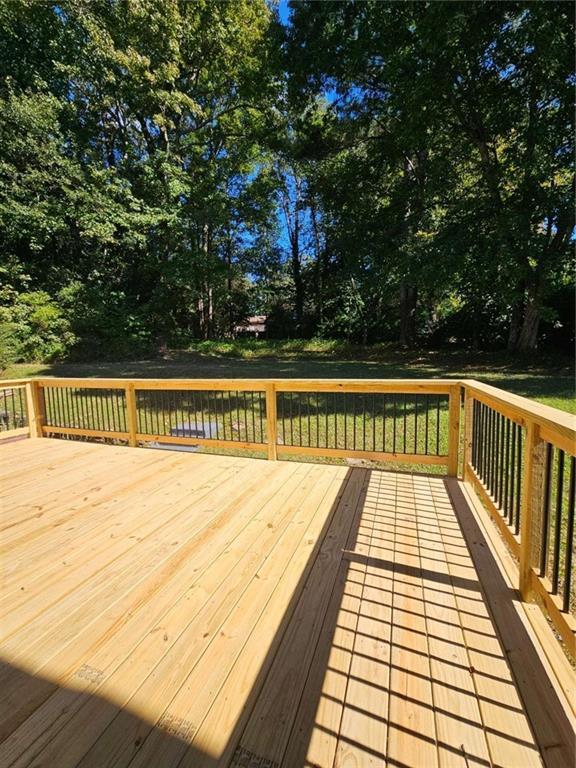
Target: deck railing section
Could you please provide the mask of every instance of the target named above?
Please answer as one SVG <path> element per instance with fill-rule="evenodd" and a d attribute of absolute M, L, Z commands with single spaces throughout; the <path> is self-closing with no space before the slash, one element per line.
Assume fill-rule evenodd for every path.
<path fill-rule="evenodd" d="M 18 437 L 29 434 L 30 430 L 28 414 L 29 410 L 30 388 L 28 383 L 18 380 L 0 382 L 0 438 L 4 439 L 14 437 Z"/>
<path fill-rule="evenodd" d="M 215 380 L 36 379 L 0 382 L 0 437 L 23 434 L 125 442 L 131 445 L 175 444 L 233 448 L 265 452 L 270 460 L 286 454 L 363 458 L 445 466 L 448 476 L 457 476 L 461 466 L 464 480 L 470 483 L 497 525 L 519 565 L 519 588 L 524 600 L 535 595 L 545 607 L 557 631 L 575 658 L 576 602 L 574 551 L 576 460 L 576 418 L 562 412 L 472 380 L 381 380 L 243 379 Z M 464 394 L 464 453 L 461 449 L 461 399 Z"/>
<path fill-rule="evenodd" d="M 419 381 L 239 380 L 97 380 L 39 379 L 32 382 L 39 405 L 42 434 L 72 438 L 118 440 L 134 445 L 178 444 L 237 448 L 266 452 L 270 459 L 289 454 L 363 458 L 445 466 L 449 474 L 456 475 L 458 459 L 457 440 L 460 410 L 460 384 L 441 380 Z"/>
<path fill-rule="evenodd" d="M 492 516 L 508 546 L 519 562 L 519 588 L 525 600 L 534 595 L 542 602 L 572 656 L 576 656 L 576 570 L 574 566 L 575 528 L 576 441 L 575 420 L 573 416 L 478 382 L 464 382 L 466 435 L 464 462 L 464 479 L 470 482 Z"/>

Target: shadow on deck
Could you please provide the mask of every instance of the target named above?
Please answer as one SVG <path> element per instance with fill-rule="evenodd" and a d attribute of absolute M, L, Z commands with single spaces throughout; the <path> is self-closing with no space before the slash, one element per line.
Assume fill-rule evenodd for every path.
<path fill-rule="evenodd" d="M 507 584 L 457 481 L 372 470 L 185 455 L 77 444 L 50 449 L 55 441 L 45 440 L 45 459 L 38 446 L 19 448 L 20 459 L 2 465 L 8 510 L 10 493 L 17 512 L 7 515 L 5 529 L 15 536 L 6 571 L 16 589 L 5 605 L 8 624 L 2 626 L 0 684 L 2 691 L 0 762 L 7 766 L 216 766 L 392 766 L 410 768 L 492 766 L 573 765 L 573 731 L 518 610 L 516 593 Z M 69 541 L 63 531 L 74 517 L 74 543 L 91 535 L 104 546 L 115 530 L 141 538 L 120 556 L 94 547 L 69 570 L 53 570 L 51 553 Z M 18 465 L 27 460 L 56 492 L 56 502 L 47 501 L 39 478 L 37 491 L 23 491 Z M 26 555 L 43 550 L 38 577 L 51 574 L 39 585 Z M 32 597 L 18 599 L 19 569 L 26 584 L 38 588 Z M 96 461 L 115 471 L 108 488 L 97 474 Z M 103 665 L 129 636 L 122 663 Z M 169 597 L 178 578 L 183 582 L 172 614 Z M 144 570 L 139 580 L 129 580 L 139 562 Z M 139 504 L 132 528 L 124 519 Z M 79 624 L 66 636 L 67 616 Z M 157 565 L 146 570 L 144 559 L 157 557 Z M 169 507 L 170 519 L 153 528 Z M 35 537 L 38 516 L 46 531 Z M 251 529 L 237 527 L 241 514 Z M 27 519 L 26 510 L 36 512 L 36 522 Z"/>

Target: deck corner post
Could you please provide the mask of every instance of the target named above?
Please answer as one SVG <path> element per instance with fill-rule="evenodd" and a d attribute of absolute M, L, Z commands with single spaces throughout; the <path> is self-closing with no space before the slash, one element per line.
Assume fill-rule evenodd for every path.
<path fill-rule="evenodd" d="M 544 469 L 544 449 L 545 445 L 540 436 L 540 427 L 534 420 L 528 420 L 526 427 L 526 437 L 523 461 L 524 468 L 520 523 L 519 576 L 519 588 L 521 596 L 524 601 L 528 600 L 532 591 L 532 568 L 534 560 L 534 550 L 537 543 L 534 533 L 539 522 L 538 515 L 541 504 L 542 488 Z"/>
<path fill-rule="evenodd" d="M 447 474 L 452 477 L 456 477 L 458 473 L 459 457 L 460 429 L 461 397 L 461 385 L 459 384 L 450 387 L 449 404 L 448 452 Z"/>
<path fill-rule="evenodd" d="M 277 460 L 277 398 L 276 387 L 274 383 L 266 383 L 266 418 L 267 440 L 268 460 Z"/>
<path fill-rule="evenodd" d="M 474 428 L 474 398 L 466 385 L 464 388 L 464 449 L 463 460 L 462 479 L 466 481 L 470 479 L 470 467 L 472 463 L 472 451 Z"/>
<path fill-rule="evenodd" d="M 125 386 L 126 405 L 127 419 L 128 443 L 130 447 L 136 447 L 138 443 L 137 438 L 137 412 L 135 390 L 134 384 L 131 382 Z"/>
<path fill-rule="evenodd" d="M 43 429 L 45 418 L 44 399 L 43 392 L 39 381 L 32 380 L 25 385 L 26 395 L 27 414 L 28 418 L 29 432 L 31 438 L 40 438 L 44 436 Z"/>

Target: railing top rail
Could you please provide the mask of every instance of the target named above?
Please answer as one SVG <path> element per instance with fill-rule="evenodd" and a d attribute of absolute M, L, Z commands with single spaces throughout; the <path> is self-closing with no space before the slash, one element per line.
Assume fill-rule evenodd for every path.
<path fill-rule="evenodd" d="M 122 389 L 128 386 L 138 389 L 208 389 L 264 391 L 273 384 L 277 391 L 321 391 L 382 392 L 447 394 L 462 383 L 457 379 L 445 379 L 435 378 L 425 379 L 367 378 L 345 379 L 291 378 L 178 378 L 79 378 L 57 377 L 39 377 L 32 380 L 43 386 L 90 388 L 117 388 Z"/>
<path fill-rule="evenodd" d="M 576 416 L 547 405 L 536 402 L 528 398 L 508 392 L 491 385 L 471 379 L 465 379 L 462 383 L 469 392 L 483 395 L 495 404 L 523 421 L 531 421 L 546 429 L 546 438 L 557 434 L 565 446 L 567 443 L 572 453 L 576 452 Z"/>
<path fill-rule="evenodd" d="M 0 389 L 18 387 L 23 387 L 32 380 L 26 377 L 25 379 L 12 379 L 0 380 Z"/>

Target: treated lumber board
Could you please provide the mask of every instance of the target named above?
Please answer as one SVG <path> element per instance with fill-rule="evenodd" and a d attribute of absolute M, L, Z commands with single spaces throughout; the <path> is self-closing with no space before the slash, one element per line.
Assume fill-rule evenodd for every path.
<path fill-rule="evenodd" d="M 558 685 L 564 697 L 563 707 L 571 719 L 576 717 L 576 673 L 553 632 L 540 605 L 525 603 L 515 603 L 518 615 L 533 639 L 533 646 L 543 649 L 539 656 L 543 662 L 547 659 L 546 673 L 554 685 L 559 696 Z M 470 489 L 466 483 L 460 486 L 467 504 L 472 511 L 479 526 L 494 555 L 494 559 L 505 576 L 508 586 L 513 587 L 517 582 L 518 565 L 498 535 L 496 529 L 485 520 L 485 512 L 477 496 Z"/>
<path fill-rule="evenodd" d="M 0 441 L 5 440 L 10 440 L 16 437 L 21 437 L 30 435 L 30 428 L 26 426 L 26 427 L 13 428 L 8 430 L 0 430 Z"/>
<path fill-rule="evenodd" d="M 10 660 L 30 663 L 32 658 L 45 659 L 63 642 L 75 638 L 79 624 L 71 624 L 72 617 L 79 622 L 83 616 L 87 621 L 101 610 L 105 610 L 121 590 L 120 594 L 139 582 L 139 574 L 145 575 L 157 558 L 161 563 L 179 551 L 187 531 L 198 536 L 197 545 L 209 543 L 211 535 L 218 533 L 221 526 L 235 514 L 237 500 L 247 502 L 249 493 L 254 493 L 258 490 L 254 483 L 247 483 L 242 474 L 241 459 L 236 467 L 233 461 L 228 468 L 228 473 L 204 477 L 202 484 L 194 495 L 183 493 L 181 523 L 171 535 L 168 528 L 163 534 L 172 538 L 169 547 L 154 536 L 139 542 L 138 548 L 126 554 L 124 567 L 116 567 L 110 577 L 103 579 L 96 589 L 94 583 L 90 580 L 70 593 L 42 615 L 32 628 L 28 624 L 22 632 L 3 642 L 2 647 L 11 654 Z M 120 617 L 116 614 L 113 622 L 116 627 Z"/>
<path fill-rule="evenodd" d="M 195 524 L 193 541 L 171 541 L 170 545 L 158 547 L 152 540 L 140 550 L 141 562 L 135 560 L 127 565 L 132 565 L 108 581 L 100 591 L 90 595 L 82 602 L 77 594 L 71 594 L 64 602 L 69 611 L 62 611 L 62 606 L 58 604 L 58 613 L 54 620 L 48 611 L 47 620 L 38 627 L 39 638 L 32 645 L 29 631 L 2 644 L 4 658 L 13 663 L 25 663 L 27 669 L 39 673 L 46 666 L 52 679 L 65 680 L 68 676 L 77 685 L 75 677 L 84 666 L 83 662 L 91 648 L 99 648 L 110 642 L 115 653 L 120 649 L 117 643 L 122 635 L 135 645 L 158 610 L 170 605 L 195 582 L 202 570 L 203 563 L 210 562 L 210 550 L 206 545 L 219 536 L 223 523 L 226 534 L 234 532 L 236 526 L 246 523 L 242 515 L 230 515 L 228 506 L 215 512 L 209 509 L 203 524 Z M 19 675 L 12 681 L 9 671 L 2 681 L 5 703 L 13 700 L 14 706 L 5 708 L 0 728 L 1 733 L 9 732 L 10 725 L 20 721 L 45 698 L 52 693 L 53 687 L 33 685 L 30 695 L 19 689 Z M 245 492 L 255 491 L 256 487 L 244 484 L 244 492 L 231 498 L 246 502 Z M 223 483 L 216 493 L 232 494 L 233 483 Z M 149 603 L 156 596 L 159 600 L 150 608 Z M 176 572 L 177 579 L 165 581 Z M 250 511 L 250 504 L 246 503 L 244 512 Z M 181 530 L 176 534 L 180 537 L 186 530 Z"/>
<path fill-rule="evenodd" d="M 59 546 L 69 547 L 64 552 L 70 556 L 72 543 L 98 530 L 106 531 L 105 523 L 111 519 L 119 504 L 125 504 L 126 495 L 131 495 L 131 506 L 125 518 L 115 520 L 116 525 L 124 525 L 130 518 L 132 511 L 143 499 L 148 501 L 152 493 L 165 495 L 172 486 L 184 484 L 191 490 L 202 485 L 204 472 L 226 472 L 229 465 L 215 461 L 206 463 L 199 459 L 193 466 L 182 465 L 180 457 L 164 457 L 159 461 L 152 456 L 146 459 L 141 454 L 137 462 L 116 463 L 108 469 L 108 476 L 100 474 L 100 465 L 94 470 L 92 475 L 71 486 L 66 502 L 58 504 L 47 512 L 46 529 L 51 541 L 50 561 L 55 558 Z M 12 565 L 25 564 L 31 556 L 42 555 L 42 538 L 31 534 L 18 537 L 18 531 L 14 530 L 11 535 L 15 538 L 14 544 L 10 540 L 10 532 L 3 533 L 2 538 Z M 110 472 L 114 468 L 114 476 L 110 481 Z M 108 531 L 109 538 L 115 531 Z M 41 534 L 43 526 L 38 525 Z"/>
<path fill-rule="evenodd" d="M 264 483 L 271 492 L 280 487 L 277 482 L 285 483 L 289 476 L 285 470 L 273 472 L 269 470 L 261 473 L 249 483 L 244 483 L 240 492 L 234 489 L 240 484 L 235 481 L 223 484 L 217 493 L 222 492 L 226 501 L 223 509 L 207 509 L 205 523 L 177 548 L 164 555 L 162 551 L 140 554 L 134 564 L 137 568 L 120 573 L 88 600 L 77 600 L 78 596 L 71 596 L 69 611 L 60 622 L 50 619 L 49 626 L 36 641 L 26 643 L 27 637 L 19 638 L 19 644 L 12 650 L 11 661 L 41 665 L 33 669 L 39 670 L 49 661 L 52 669 L 63 675 L 71 672 L 92 646 L 96 647 L 115 633 L 135 631 L 146 627 L 154 612 L 165 604 L 172 605 L 202 573 L 202 562 L 210 560 L 210 551 L 212 546 L 217 550 L 242 530 L 255 506 L 261 499 L 259 484 Z M 241 512 L 236 512 L 236 506 L 242 502 Z M 212 503 L 219 500 L 217 495 L 211 498 Z M 152 598 L 158 602 L 150 606 Z"/>
<path fill-rule="evenodd" d="M 166 642 L 170 643 L 171 635 L 178 636 L 179 632 L 175 626 L 164 627 L 166 618 L 161 622 L 162 632 L 147 635 L 149 642 L 139 645 L 117 670 L 107 675 L 98 691 L 104 694 L 108 691 L 122 707 L 167 651 Z M 42 760 L 57 759 L 60 766 L 75 765 L 82 754 L 80 750 L 97 738 L 110 721 L 110 710 L 99 700 L 91 700 L 83 705 L 67 722 L 65 731 L 60 731 L 55 737 L 42 751 Z M 292 474 L 289 486 L 286 490 L 289 495 L 298 494 L 301 502 L 303 496 L 301 478 L 296 475 L 298 471 L 306 473 L 310 470 L 301 466 Z M 188 611 L 194 613 L 193 604 L 184 611 L 172 611 L 173 621 L 187 624 Z M 196 599 L 201 607 L 211 596 L 205 593 L 201 584 Z M 84 734 L 83 744 L 77 745 L 69 736 L 79 730 Z M 91 664 L 102 664 L 97 654 L 90 658 Z M 199 640 L 211 645 L 212 638 L 208 637 Z M 247 606 L 242 609 L 243 616 L 249 611 Z M 186 675 L 187 669 L 185 665 L 181 673 Z M 265 514 L 265 524 L 271 519 Z M 263 589 L 267 586 L 262 578 Z M 274 498 L 269 503 L 274 504 Z M 269 563 L 270 557 L 264 563 Z"/>
<path fill-rule="evenodd" d="M 573 454 L 576 450 L 576 417 L 566 412 L 534 401 L 529 399 L 474 380 L 466 380 L 465 385 L 475 398 L 484 402 L 499 411 L 515 419 L 532 420 L 546 430 L 546 439 L 556 442 L 556 437 L 569 448 L 569 452 Z"/>
<path fill-rule="evenodd" d="M 209 650 L 212 638 L 216 637 L 232 608 L 241 600 L 247 585 L 263 565 L 270 551 L 292 520 L 298 507 L 304 500 L 312 502 L 312 496 L 323 496 L 332 479 L 313 469 L 302 477 L 298 488 L 285 503 L 259 514 L 251 525 L 252 529 L 224 553 L 214 578 L 223 570 L 228 572 L 227 577 L 186 630 L 178 639 L 126 704 L 130 710 L 137 711 L 144 722 L 134 723 L 130 715 L 119 714 L 78 766 L 98 764 L 103 767 L 121 768 L 129 763 L 137 750 L 135 744 L 143 742 L 154 726 L 160 728 L 169 721 L 165 713 L 168 704 L 177 694 L 189 672 Z M 207 586 L 207 573 L 203 580 L 203 588 Z M 122 741 L 128 731 L 129 739 Z M 167 627 L 164 619 L 161 626 Z M 177 722 L 171 717 L 171 724 Z"/>
<path fill-rule="evenodd" d="M 442 456 L 418 454 L 389 453 L 385 452 L 330 448 L 321 448 L 301 446 L 297 446 L 277 445 L 277 451 L 278 455 L 311 455 L 327 457 L 356 458 L 370 459 L 378 461 L 393 461 L 414 464 L 426 464 L 442 466 L 447 466 L 448 462 L 447 456 Z"/>
<path fill-rule="evenodd" d="M 338 742 L 334 765 L 340 768 L 359 766 L 381 768 L 385 763 L 388 723 L 393 582 L 393 572 L 380 566 L 379 561 L 393 563 L 395 510 L 390 498 L 396 482 L 390 482 L 387 473 L 373 472 L 370 482 L 362 522 L 371 528 L 369 550 L 356 635 L 338 738 Z"/>
<path fill-rule="evenodd" d="M 113 531 L 105 532 L 92 546 L 86 546 L 85 537 L 90 530 L 77 534 L 75 547 L 69 542 L 64 541 L 65 552 L 60 553 L 57 546 L 44 567 L 34 568 L 32 580 L 24 585 L 24 590 L 19 589 L 8 594 L 0 604 L 2 611 L 2 623 L 0 637 L 5 638 L 76 587 L 107 568 L 108 564 L 120 565 L 123 557 L 130 557 L 130 553 L 142 540 L 160 530 L 169 521 L 176 522 L 180 514 L 187 513 L 188 504 L 185 498 L 170 504 L 175 492 L 166 493 L 162 482 L 154 478 L 155 489 L 142 488 L 140 494 L 132 493 L 128 504 L 121 494 L 112 502 L 110 516 L 114 516 L 114 510 L 123 509 L 123 516 L 116 523 Z M 227 473 L 225 469 L 206 470 L 207 475 L 213 472 L 215 477 Z M 168 515 L 162 505 L 167 505 L 170 510 Z M 199 484 L 205 483 L 203 477 L 199 476 Z M 93 525 L 98 525 L 99 521 L 95 520 Z M 128 528 L 124 536 L 123 528 Z M 149 514 L 142 516 L 149 509 Z"/>
<path fill-rule="evenodd" d="M 130 383 L 137 389 L 150 390 L 154 389 L 236 390 L 245 390 L 264 391 L 266 384 L 274 383 L 278 391 L 347 391 L 419 392 L 449 393 L 450 389 L 459 380 L 449 379 L 328 379 L 266 378 L 260 379 L 238 378 L 214 379 L 129 379 L 109 378 L 103 379 L 57 378 L 42 377 L 34 380 L 43 387 L 65 387 L 123 389 Z"/>
<path fill-rule="evenodd" d="M 341 489 L 339 482 L 330 495 L 325 498 L 320 511 L 304 536 L 298 549 L 283 572 L 269 601 L 262 611 L 230 673 L 194 737 L 191 750 L 186 754 L 181 763 L 182 767 L 209 765 L 209 757 L 199 759 L 194 751 L 195 747 L 210 755 L 216 755 L 221 764 L 227 764 L 232 756 L 252 702 L 258 696 L 263 680 L 273 661 L 281 641 L 284 628 L 291 623 L 293 612 L 311 569 L 318 560 L 331 562 L 325 547 L 331 552 L 334 540 L 339 541 L 340 547 L 351 524 L 350 509 L 356 509 L 358 495 L 363 493 L 365 476 L 354 470 L 344 488 L 342 498 L 338 498 Z"/>
<path fill-rule="evenodd" d="M 463 632 L 474 677 L 476 691 L 492 760 L 499 765 L 514 765 L 539 766 L 541 761 L 531 728 L 491 615 L 487 600 L 487 595 L 482 586 L 485 574 L 482 563 L 469 557 L 467 561 L 449 562 L 449 568 L 453 581 L 457 606 L 461 616 Z M 444 515 L 439 517 L 439 525 L 442 536 L 451 534 L 461 528 L 466 540 L 462 542 L 462 548 L 485 549 L 484 544 L 467 529 L 465 519 L 457 508 L 456 515 Z M 453 504 L 455 504 L 454 481 L 445 480 Z M 500 599 L 504 602 L 511 600 L 508 588 L 500 589 Z M 443 496 L 439 490 L 433 489 L 433 494 Z"/>
<path fill-rule="evenodd" d="M 97 446 L 85 443 L 76 444 L 74 448 L 64 447 L 69 441 L 55 441 L 50 441 L 50 447 L 46 446 L 43 441 L 30 441 L 34 446 L 38 446 L 34 452 L 23 451 L 20 446 L 26 445 L 28 441 L 22 441 L 10 444 L 14 452 L 7 446 L 0 447 L 0 454 L 12 453 L 11 462 L 4 461 L 0 462 L 0 470 L 2 477 L 2 497 L 13 497 L 14 492 L 24 489 L 33 494 L 41 493 L 41 488 L 45 479 L 55 475 L 56 471 L 65 474 L 68 469 L 63 461 L 64 458 L 69 458 L 75 462 L 79 456 L 89 457 L 97 454 Z M 35 483 L 30 483 L 31 477 L 34 477 Z M 62 445 L 52 445 L 58 442 Z"/>
<path fill-rule="evenodd" d="M 230 524 L 243 528 L 247 521 L 246 515 L 250 517 L 257 513 L 263 504 L 288 482 L 293 486 L 299 484 L 299 478 L 293 476 L 299 465 L 291 467 L 279 467 L 274 475 L 275 480 L 258 491 L 245 484 L 244 491 L 254 491 L 249 493 L 230 494 L 230 488 L 225 486 L 221 489 L 224 494 L 228 494 L 228 502 L 216 512 L 214 520 L 197 529 L 195 534 L 196 552 L 189 561 L 194 567 L 193 573 L 187 575 L 187 584 L 180 586 L 180 592 L 194 589 L 195 584 L 214 557 L 211 545 L 218 544 L 217 552 L 226 545 L 230 535 Z M 70 651 L 66 647 L 60 655 L 60 662 L 71 675 L 75 686 L 97 691 L 101 683 L 129 658 L 133 648 L 139 644 L 143 632 L 149 632 L 158 618 L 154 612 L 150 626 L 150 610 L 145 604 L 142 612 L 136 611 L 123 623 L 112 623 L 114 632 L 107 631 L 103 641 L 96 641 L 89 629 L 83 635 L 83 642 L 74 641 L 73 650 L 82 652 L 76 663 L 90 659 L 89 669 L 98 669 L 99 675 L 97 680 L 91 680 L 82 675 L 85 664 L 70 670 Z M 82 708 L 83 698 L 78 692 L 72 697 L 65 689 L 56 693 L 31 716 L 0 748 L 0 758 L 13 758 L 25 750 L 33 733 L 40 737 L 35 743 L 35 749 L 40 750 L 60 728 L 62 716 L 67 720 Z M 161 606 L 161 615 L 172 606 L 172 602 L 155 600 L 151 607 L 155 611 Z M 51 658 L 50 665 L 51 670 L 58 669 L 58 658 Z M 168 600 L 171 596 L 169 590 L 162 596 Z M 201 580 L 195 590 L 202 590 Z M 194 535 L 194 529 L 190 528 L 190 535 Z"/>
<path fill-rule="evenodd" d="M 491 760 L 475 689 L 473 676 L 462 629 L 438 518 L 439 511 L 426 509 L 429 499 L 433 496 L 431 487 L 436 481 L 421 478 L 414 481 L 416 496 L 416 518 L 420 548 L 420 562 L 423 575 L 423 592 L 428 640 L 434 709 L 436 723 L 439 764 L 442 768 L 467 768 L 471 765 L 481 765 L 490 766 Z"/>
<path fill-rule="evenodd" d="M 320 766 L 329 766 L 333 763 L 337 747 L 339 730 L 359 617 L 360 605 L 366 570 L 366 558 L 369 551 L 370 537 L 370 526 L 364 521 L 366 498 L 370 491 L 370 479 L 373 473 L 368 473 L 365 483 L 357 497 L 351 526 L 348 531 L 342 555 L 337 569 L 336 576 L 332 575 L 326 586 L 330 593 L 329 601 L 316 644 L 298 709 L 295 715 L 282 760 L 286 765 L 310 764 Z"/>
<path fill-rule="evenodd" d="M 14 547 L 45 535 L 52 526 L 61 525 L 72 519 L 76 521 L 90 515 L 94 506 L 99 503 L 110 500 L 120 488 L 133 484 L 136 471 L 145 468 L 148 473 L 153 465 L 158 461 L 152 452 L 148 459 L 144 460 L 141 454 L 131 455 L 121 462 L 116 458 L 112 465 L 115 474 L 110 479 L 110 468 L 105 464 L 104 471 L 100 461 L 93 470 L 93 474 L 87 479 L 73 481 L 70 485 L 59 485 L 48 497 L 13 506 L 13 520 L 0 534 L 3 547 Z"/>
<path fill-rule="evenodd" d="M 398 510 L 396 517 L 393 574 L 394 581 L 392 615 L 390 695 L 388 720 L 387 760 L 392 765 L 404 762 L 407 754 L 414 765 L 437 766 L 436 728 L 434 715 L 428 640 L 427 635 L 424 596 L 420 567 L 414 492 L 411 478 L 402 478 L 397 485 L 396 499 Z"/>
<path fill-rule="evenodd" d="M 290 735 L 291 726 L 296 716 L 299 705 L 333 590 L 335 578 L 340 569 L 341 551 L 349 537 L 363 497 L 363 489 L 369 478 L 361 471 L 353 470 L 343 491 L 329 532 L 313 565 L 293 615 L 282 637 L 276 656 L 252 711 L 244 733 L 240 739 L 240 746 L 251 753 L 259 755 L 273 763 L 280 763 Z"/>
<path fill-rule="evenodd" d="M 134 502 L 166 481 L 166 474 L 173 471 L 175 479 L 179 479 L 177 459 L 157 461 L 152 457 L 145 461 L 139 456 L 138 461 L 112 462 L 103 469 L 100 463 L 89 473 L 68 486 L 60 496 L 56 492 L 39 504 L 30 503 L 19 510 L 25 529 L 15 524 L 0 534 L 1 541 L 12 569 L 26 564 L 30 557 L 43 557 L 43 535 L 50 535 L 51 548 L 50 557 L 51 562 L 57 557 L 57 548 L 62 545 L 68 547 L 80 534 L 85 536 L 94 529 L 104 528 L 103 524 L 124 494 L 134 494 Z M 202 464 L 194 470 L 200 475 Z M 63 554 L 70 554 L 69 548 Z"/>
<path fill-rule="evenodd" d="M 471 501 L 464 485 L 450 483 L 449 492 L 481 580 L 487 603 L 505 650 L 505 657 L 512 670 L 522 703 L 540 748 L 546 766 L 564 768 L 573 765 L 576 740 L 575 719 L 571 710 L 564 703 L 560 694 L 547 673 L 546 654 L 522 620 L 523 606 L 517 602 L 516 594 L 498 556 L 498 552 L 490 536 L 484 533 L 487 529 L 487 523 L 478 506 Z M 547 642 L 555 642 L 550 632 Z"/>

